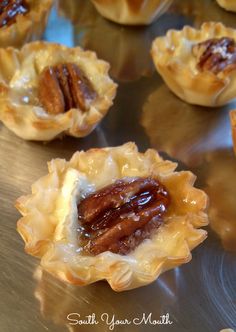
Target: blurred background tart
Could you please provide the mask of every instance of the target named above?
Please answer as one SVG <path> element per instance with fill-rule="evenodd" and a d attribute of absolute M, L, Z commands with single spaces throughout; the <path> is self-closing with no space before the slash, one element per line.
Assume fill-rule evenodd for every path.
<path fill-rule="evenodd" d="M 9 46 L 20 47 L 24 44 L 31 41 L 40 39 L 44 32 L 47 22 L 50 11 L 53 4 L 53 0 L 5 0 L 0 2 L 0 43 L 1 47 L 5 47 Z"/>

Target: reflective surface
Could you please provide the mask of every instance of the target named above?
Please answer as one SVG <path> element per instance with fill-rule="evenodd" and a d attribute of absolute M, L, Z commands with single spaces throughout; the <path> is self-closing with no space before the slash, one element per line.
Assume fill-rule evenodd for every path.
<path fill-rule="evenodd" d="M 0 263 L 1 267 L 0 280 L 0 332 L 25 332 L 104 331 L 109 331 L 109 325 L 99 319 L 103 313 L 115 314 L 116 319 L 131 319 L 152 313 L 152 319 L 158 319 L 160 315 L 169 313 L 173 325 L 119 325 L 114 329 L 118 331 L 167 331 L 217 332 L 224 328 L 236 328 L 236 158 L 233 153 L 232 148 L 228 111 L 236 105 L 232 104 L 220 109 L 208 109 L 187 105 L 175 97 L 166 87 L 159 76 L 154 70 L 149 54 L 151 41 L 155 36 L 164 34 L 169 28 L 180 28 L 186 24 L 198 26 L 205 20 L 219 20 L 236 28 L 236 15 L 224 11 L 212 0 L 176 0 L 168 12 L 149 28 L 129 28 L 116 25 L 101 18 L 86 0 L 63 0 L 58 3 L 58 9 L 53 12 L 45 36 L 47 40 L 61 42 L 69 46 L 76 44 L 95 50 L 99 56 L 109 61 L 112 65 L 111 74 L 119 84 L 118 94 L 113 107 L 101 125 L 89 137 L 82 139 L 67 138 L 46 144 L 22 141 L 0 124 L 0 152 L 1 156 L 0 177 L 0 237 Z M 30 184 L 47 172 L 46 162 L 54 157 L 68 158 L 78 149 L 84 149 L 122 144 L 129 140 L 134 140 L 143 151 L 150 146 L 160 150 L 164 156 L 179 161 L 179 169 L 191 169 L 198 177 L 197 186 L 206 190 L 210 197 L 209 213 L 211 221 L 208 239 L 194 252 L 192 261 L 188 264 L 164 274 L 151 285 L 135 290 L 118 294 L 112 291 L 104 281 L 82 288 L 66 285 L 40 270 L 38 260 L 25 254 L 23 250 L 23 243 L 15 229 L 19 215 L 14 207 L 14 202 L 17 197 L 30 191 Z M 70 326 L 66 316 L 74 312 L 80 314 L 82 318 L 95 312 L 99 324 Z"/>

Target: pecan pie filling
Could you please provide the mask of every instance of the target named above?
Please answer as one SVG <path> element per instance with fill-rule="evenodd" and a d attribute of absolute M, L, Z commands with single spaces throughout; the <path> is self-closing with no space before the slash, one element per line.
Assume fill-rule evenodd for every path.
<path fill-rule="evenodd" d="M 236 67 L 236 43 L 234 39 L 226 37 L 220 38 L 215 38 L 207 40 L 198 44 L 193 47 L 193 51 L 194 55 L 198 57 L 198 62 L 197 67 L 202 71 L 210 71 L 217 74 L 225 69 L 230 66 Z"/>
<path fill-rule="evenodd" d="M 6 26 L 8 26 L 16 22 L 16 17 L 19 15 L 25 15 L 29 10 L 29 6 L 25 0 L 3 0 L 1 1 L 0 2 L 0 28 Z"/>
<path fill-rule="evenodd" d="M 88 253 L 94 255 L 107 251 L 124 255 L 135 249 L 144 239 L 150 238 L 152 232 L 159 227 L 163 222 L 163 217 L 166 212 L 170 202 L 170 197 L 168 192 L 164 186 L 157 180 L 149 177 L 150 178 L 124 178 L 90 195 L 79 203 L 78 208 L 78 212 L 80 240 L 83 250 Z"/>
<path fill-rule="evenodd" d="M 64 63 L 53 66 L 49 66 L 44 69 L 39 78 L 39 100 L 47 112 L 54 115 L 66 112 L 73 108 L 79 108 L 81 111 L 86 112 L 88 108 L 89 103 L 95 99 L 97 95 L 95 90 L 92 84 L 85 74 L 76 64 L 70 63 Z"/>

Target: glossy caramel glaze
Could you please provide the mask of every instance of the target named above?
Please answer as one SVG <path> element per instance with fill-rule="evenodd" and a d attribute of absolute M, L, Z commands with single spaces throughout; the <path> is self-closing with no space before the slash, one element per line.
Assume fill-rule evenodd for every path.
<path fill-rule="evenodd" d="M 136 248 L 136 246 L 151 235 L 151 231 L 159 227 L 163 221 L 162 218 L 166 211 L 170 201 L 169 194 L 162 184 L 156 180 L 151 178 L 138 178 L 134 179 L 121 179 L 110 185 L 87 197 L 79 204 L 78 209 L 81 237 L 83 244 L 85 250 L 95 255 L 108 250 L 115 253 L 126 254 Z"/>
<path fill-rule="evenodd" d="M 29 6 L 25 0 L 2 0 L 0 4 L 0 27 L 8 26 L 14 23 L 15 23 L 16 19 L 18 15 L 23 15 L 27 14 L 29 10 Z"/>

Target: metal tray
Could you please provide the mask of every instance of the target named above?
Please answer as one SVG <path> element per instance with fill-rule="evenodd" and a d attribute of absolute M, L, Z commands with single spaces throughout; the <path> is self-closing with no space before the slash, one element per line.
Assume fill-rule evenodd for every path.
<path fill-rule="evenodd" d="M 176 0 L 167 13 L 149 27 L 130 28 L 117 25 L 107 21 L 98 15 L 88 0 L 61 0 L 52 12 L 45 36 L 45 40 L 61 42 L 69 46 L 79 45 L 97 52 L 99 57 L 109 61 L 112 67 L 111 75 L 119 84 L 118 94 L 113 107 L 101 125 L 89 136 L 83 139 L 66 138 L 46 144 L 23 141 L 0 124 L 0 238 L 0 284 L 0 332 L 15 332 L 110 331 L 111 327 L 101 320 L 101 314 L 107 313 L 111 321 L 113 314 L 116 320 L 139 318 L 152 314 L 152 321 L 160 316 L 168 313 L 173 325 L 154 325 L 149 322 L 138 325 L 117 325 L 113 330 L 126 331 L 218 332 L 224 328 L 236 328 L 236 206 L 236 158 L 233 154 L 228 111 L 236 106 L 232 104 L 224 108 L 210 109 L 190 106 L 181 101 L 169 92 L 159 75 L 154 70 L 149 53 L 151 42 L 155 36 L 164 34 L 169 28 L 181 28 L 187 24 L 198 26 L 205 20 L 221 21 L 227 25 L 236 27 L 236 15 L 229 13 L 218 7 L 214 0 Z M 209 211 L 211 222 L 208 239 L 194 252 L 191 263 L 165 273 L 153 284 L 136 290 L 120 293 L 114 293 L 104 281 L 83 288 L 66 285 L 39 269 L 39 260 L 24 254 L 23 242 L 16 231 L 16 221 L 20 217 L 14 207 L 14 202 L 17 197 L 30 191 L 30 184 L 47 172 L 46 162 L 54 157 L 69 158 L 76 150 L 97 147 L 118 145 L 130 140 L 136 142 L 142 151 L 151 146 L 162 152 L 162 156 L 179 161 L 179 169 L 191 169 L 198 177 L 197 186 L 206 190 L 210 197 Z M 89 315 L 95 314 L 98 324 L 72 326 L 67 318 L 69 313 L 79 313 L 84 320 Z"/>

